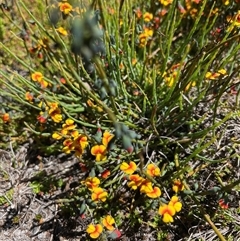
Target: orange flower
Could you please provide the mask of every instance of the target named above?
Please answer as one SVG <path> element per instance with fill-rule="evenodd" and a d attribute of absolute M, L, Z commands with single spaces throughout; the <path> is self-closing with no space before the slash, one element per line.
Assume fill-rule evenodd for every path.
<path fill-rule="evenodd" d="M 182 3 L 178 3 L 178 8 L 181 14 L 186 14 L 187 11 L 185 9 L 181 4 Z"/>
<path fill-rule="evenodd" d="M 108 9 L 108 13 L 112 15 L 116 14 L 115 13 L 115 12 L 114 8 L 109 7 Z"/>
<path fill-rule="evenodd" d="M 153 14 L 148 12 L 146 12 L 143 16 L 145 22 L 150 22 L 153 18 Z"/>
<path fill-rule="evenodd" d="M 135 190 L 140 186 L 144 179 L 137 174 L 133 175 L 131 175 L 129 176 L 130 182 L 128 184 L 128 186 Z"/>
<path fill-rule="evenodd" d="M 34 97 L 32 96 L 34 95 L 29 92 L 26 92 L 25 95 L 25 99 L 29 101 L 30 102 L 32 102 Z"/>
<path fill-rule="evenodd" d="M 4 123 L 6 123 L 10 122 L 10 115 L 8 113 L 4 113 L 2 116 L 2 119 Z"/>
<path fill-rule="evenodd" d="M 134 163 L 136 162 L 131 161 L 130 162 L 129 164 L 125 162 L 122 163 L 120 167 L 120 171 L 121 170 L 125 173 L 130 175 L 134 173 L 136 171 L 137 167 L 138 166 Z"/>
<path fill-rule="evenodd" d="M 99 237 L 103 230 L 103 227 L 99 224 L 95 225 L 91 224 L 89 225 L 88 226 L 86 231 L 90 236 L 91 238 L 96 239 Z"/>
<path fill-rule="evenodd" d="M 182 182 L 179 180 L 175 180 L 174 179 L 173 184 L 172 190 L 176 193 L 180 192 L 178 191 L 183 191 L 184 190 L 184 186 Z"/>
<path fill-rule="evenodd" d="M 173 196 L 170 201 L 169 204 L 169 205 L 173 206 L 176 212 L 179 212 L 180 211 L 182 207 L 182 203 L 180 203 L 177 196 Z"/>
<path fill-rule="evenodd" d="M 41 72 L 36 72 L 32 73 L 31 77 L 33 81 L 38 81 L 38 82 L 42 80 L 43 78 L 43 76 Z"/>
<path fill-rule="evenodd" d="M 96 145 L 92 147 L 91 150 L 91 154 L 95 156 L 96 156 L 96 161 L 105 161 L 107 158 L 106 154 L 107 150 L 106 151 L 106 146 L 102 145 Z"/>
<path fill-rule="evenodd" d="M 83 182 L 87 187 L 89 190 L 93 190 L 93 188 L 97 188 L 99 186 L 100 182 L 100 180 L 96 177 L 89 177 L 84 181 Z"/>
<path fill-rule="evenodd" d="M 135 11 L 136 16 L 138 19 L 141 18 L 142 14 L 141 10 L 139 9 L 141 8 L 137 8 Z"/>
<path fill-rule="evenodd" d="M 147 167 L 147 171 L 146 171 L 148 175 L 152 176 L 152 177 L 156 176 L 160 176 L 160 169 L 153 164 L 149 164 Z"/>
<path fill-rule="evenodd" d="M 114 218 L 112 216 L 108 215 L 107 216 L 103 218 L 102 223 L 104 226 L 105 227 L 109 230 L 111 231 L 115 229 L 113 225 L 115 222 Z"/>
<path fill-rule="evenodd" d="M 59 4 L 60 11 L 67 15 L 68 14 L 72 11 L 73 8 L 72 5 L 68 4 L 70 3 L 64 2 L 65 3 L 62 2 L 60 3 Z"/>
<path fill-rule="evenodd" d="M 165 205 L 161 205 L 159 208 L 159 214 L 163 216 L 163 222 L 167 223 L 169 222 L 173 222 L 173 216 L 174 216 L 176 212 L 173 206 L 164 204 Z"/>
<path fill-rule="evenodd" d="M 152 190 L 146 192 L 146 195 L 151 198 L 157 198 L 161 196 L 161 191 L 158 187 L 154 187 L 153 189 L 152 187 Z"/>
<path fill-rule="evenodd" d="M 107 198 L 108 194 L 108 193 L 101 188 L 99 187 L 94 188 L 92 189 L 92 193 L 91 197 L 93 201 L 97 202 L 100 201 L 105 202 Z"/>
<path fill-rule="evenodd" d="M 47 122 L 47 116 L 44 112 L 40 112 L 40 114 L 37 118 L 38 121 L 42 124 Z"/>
<path fill-rule="evenodd" d="M 109 170 L 108 169 L 104 170 L 101 174 L 101 177 L 105 179 L 108 178 L 109 175 L 111 174 Z"/>
<path fill-rule="evenodd" d="M 65 78 L 61 77 L 60 80 L 60 81 L 62 84 L 66 84 L 66 82 Z"/>
<path fill-rule="evenodd" d="M 218 202 L 221 208 L 224 209 L 228 209 L 229 208 L 229 204 L 227 203 L 226 203 L 224 199 L 220 199 Z"/>

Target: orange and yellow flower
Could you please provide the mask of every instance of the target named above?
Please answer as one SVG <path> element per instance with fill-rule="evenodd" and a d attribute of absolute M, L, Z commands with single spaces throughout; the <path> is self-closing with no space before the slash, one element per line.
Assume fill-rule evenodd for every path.
<path fill-rule="evenodd" d="M 171 74 L 167 75 L 167 73 L 164 73 L 163 76 L 168 87 L 172 87 L 175 83 L 178 72 L 177 71 L 173 71 Z"/>
<path fill-rule="evenodd" d="M 143 16 L 144 21 L 146 22 L 150 22 L 153 18 L 153 14 L 148 12 L 146 12 Z"/>
<path fill-rule="evenodd" d="M 89 190 L 93 190 L 93 189 L 98 187 L 100 183 L 100 180 L 96 177 L 89 177 L 84 181 L 83 182 L 87 187 Z"/>
<path fill-rule="evenodd" d="M 173 184 L 172 190 L 176 193 L 180 192 L 178 191 L 183 191 L 184 190 L 184 186 L 182 182 L 179 180 L 175 180 L 174 179 Z"/>
<path fill-rule="evenodd" d="M 114 136 L 114 135 L 107 131 L 106 130 L 103 134 L 102 141 L 103 145 L 107 147 L 109 142 L 111 141 Z"/>
<path fill-rule="evenodd" d="M 147 179 L 143 179 L 140 186 L 140 192 L 143 193 L 151 192 L 153 188 L 152 186 L 152 182 L 151 181 Z"/>
<path fill-rule="evenodd" d="M 61 2 L 60 4 L 59 2 L 59 7 L 60 11 L 64 13 L 66 15 L 70 13 L 73 9 L 72 5 L 66 2 Z"/>
<path fill-rule="evenodd" d="M 69 131 L 74 130 L 76 127 L 76 125 L 75 125 L 73 120 L 68 118 L 62 126 L 62 130 L 61 130 L 59 134 L 59 132 L 55 132 L 52 134 L 52 138 L 58 140 L 59 140 L 64 136 L 69 134 Z"/>
<path fill-rule="evenodd" d="M 151 40 L 151 38 L 153 35 L 153 30 L 149 28 L 145 28 L 143 32 L 139 35 L 138 40 L 139 38 L 139 45 L 140 47 L 144 47 L 147 43 L 150 38 Z"/>
<path fill-rule="evenodd" d="M 228 27 L 227 31 L 231 31 L 232 30 L 234 26 L 239 28 L 240 26 L 240 10 L 238 10 L 238 11 L 234 17 L 228 17 L 227 19 L 230 24 L 231 22 L 231 26 Z"/>
<path fill-rule="evenodd" d="M 99 112 L 103 112 L 103 109 L 99 106 L 93 103 L 93 102 L 90 98 L 88 101 L 87 99 L 87 104 L 88 106 L 93 108 L 94 109 Z"/>
<path fill-rule="evenodd" d="M 92 147 L 91 150 L 91 154 L 94 156 L 96 156 L 96 160 L 97 162 L 100 161 L 105 161 L 107 158 L 106 154 L 107 152 L 106 146 L 102 145 L 96 145 Z"/>
<path fill-rule="evenodd" d="M 152 189 L 147 191 L 146 194 L 148 197 L 153 198 L 157 198 L 161 196 L 161 190 L 157 187 L 153 187 Z"/>
<path fill-rule="evenodd" d="M 52 138 L 56 140 L 60 140 L 62 137 L 62 136 L 59 132 L 55 132 L 52 134 Z"/>
<path fill-rule="evenodd" d="M 49 84 L 48 82 L 43 79 L 40 81 L 39 82 L 39 83 L 42 89 L 43 88 L 47 88 Z"/>
<path fill-rule="evenodd" d="M 88 144 L 87 136 L 84 135 L 79 133 L 77 130 L 73 130 L 76 128 L 76 125 L 74 125 L 74 121 L 68 118 L 62 126 L 62 130 L 59 132 L 55 132 L 52 134 L 52 138 L 58 140 L 60 140 L 63 136 L 67 137 L 63 143 L 63 152 L 67 153 L 68 154 L 75 150 L 75 156 L 81 156 L 83 153 L 85 149 Z M 48 113 L 52 114 L 55 113 L 55 108 L 58 109 L 58 105 L 55 103 L 51 103 L 51 108 L 54 110 Z"/>
<path fill-rule="evenodd" d="M 169 204 L 169 205 L 173 206 L 176 212 L 179 212 L 182 208 L 182 203 L 180 203 L 177 196 L 173 196 L 170 201 Z"/>
<path fill-rule="evenodd" d="M 120 167 L 120 171 L 121 170 L 125 173 L 130 175 L 134 173 L 136 171 L 137 167 L 136 163 L 132 161 L 131 160 L 129 164 L 125 162 L 122 163 Z"/>
<path fill-rule="evenodd" d="M 48 110 L 48 113 L 54 122 L 58 123 L 62 121 L 62 116 L 60 108 L 58 107 L 58 103 L 54 102 L 48 102 L 48 106 L 51 108 Z"/>
<path fill-rule="evenodd" d="M 74 130 L 71 134 L 74 139 L 74 146 L 80 146 L 83 151 L 87 146 L 88 144 L 87 136 L 84 135 L 79 133 L 77 130 Z"/>
<path fill-rule="evenodd" d="M 96 202 L 100 201 L 105 202 L 107 198 L 108 194 L 106 191 L 103 191 L 105 190 L 99 187 L 95 187 L 97 188 L 94 188 L 90 191 L 92 191 L 92 195 L 91 196 L 92 200 Z"/>
<path fill-rule="evenodd" d="M 40 82 L 43 78 L 43 74 L 40 72 L 35 72 L 33 73 L 32 73 L 31 77 L 33 81 L 34 81 L 37 82 L 35 81 Z"/>
<path fill-rule="evenodd" d="M 29 101 L 30 102 L 32 102 L 34 98 L 33 94 L 29 93 L 31 92 L 26 92 L 25 95 L 25 99 Z"/>
<path fill-rule="evenodd" d="M 103 226 L 107 228 L 107 229 L 111 231 L 115 229 L 113 225 L 115 222 L 114 218 L 112 216 L 108 215 L 107 216 L 103 218 L 102 222 Z"/>
<path fill-rule="evenodd" d="M 214 80 L 218 78 L 222 75 L 225 76 L 223 75 L 227 75 L 227 73 L 225 69 L 222 69 L 218 70 L 218 71 L 214 73 L 215 72 L 207 72 L 205 76 L 206 79 L 210 80 Z"/>
<path fill-rule="evenodd" d="M 69 131 L 74 130 L 76 127 L 76 125 L 75 125 L 73 120 L 69 118 L 68 118 L 62 126 L 62 131 L 60 132 L 64 135 L 67 135 Z"/>
<path fill-rule="evenodd" d="M 47 38 L 43 38 L 43 39 L 38 40 L 38 44 L 37 49 L 40 50 L 44 48 L 47 48 L 49 43 L 49 40 Z"/>
<path fill-rule="evenodd" d="M 42 88 L 46 88 L 49 84 L 48 82 L 44 80 L 43 74 L 40 72 L 35 72 L 33 73 L 32 73 L 31 77 L 34 82 L 38 82 L 41 86 Z"/>
<path fill-rule="evenodd" d="M 151 181 L 147 179 L 143 179 L 140 185 L 140 191 L 141 193 L 145 193 L 148 197 L 152 198 L 156 198 L 160 196 L 161 194 L 161 192 L 159 188 L 158 187 L 154 187 L 153 188 L 152 183 Z"/>
<path fill-rule="evenodd" d="M 88 226 L 86 231 L 90 236 L 91 238 L 96 239 L 99 237 L 103 230 L 103 229 L 102 225 L 98 224 L 97 225 L 91 224 L 89 225 Z"/>
<path fill-rule="evenodd" d="M 129 178 L 130 182 L 128 182 L 128 186 L 131 188 L 135 190 L 139 187 L 140 187 L 144 179 L 137 174 L 132 174 L 134 175 L 130 175 Z"/>
<path fill-rule="evenodd" d="M 147 167 L 146 173 L 151 176 L 153 177 L 160 176 L 160 169 L 158 167 L 151 163 L 151 165 L 150 163 Z"/>
<path fill-rule="evenodd" d="M 56 29 L 61 35 L 65 36 L 69 35 L 68 34 L 67 30 L 62 27 L 60 27 Z"/>
<path fill-rule="evenodd" d="M 72 140 L 68 138 L 69 139 L 65 139 L 63 143 L 63 147 L 64 146 L 62 150 L 63 150 L 64 153 L 68 154 L 72 153 L 70 152 L 74 150 L 73 140 L 72 142 Z"/>
<path fill-rule="evenodd" d="M 163 222 L 167 223 L 175 221 L 173 220 L 173 216 L 174 216 L 176 212 L 173 206 L 164 204 L 160 206 L 159 209 L 158 213 L 162 216 L 163 216 Z"/>
<path fill-rule="evenodd" d="M 221 75 L 217 73 L 207 72 L 205 76 L 206 79 L 215 80 L 216 78 L 220 76 Z"/>

